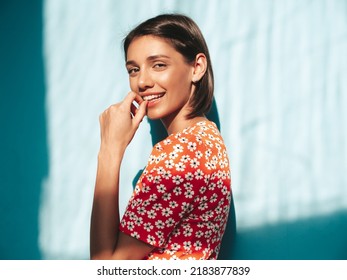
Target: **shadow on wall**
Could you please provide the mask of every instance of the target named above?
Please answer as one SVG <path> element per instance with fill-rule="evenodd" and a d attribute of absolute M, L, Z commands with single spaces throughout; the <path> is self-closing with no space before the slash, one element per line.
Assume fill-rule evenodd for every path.
<path fill-rule="evenodd" d="M 45 94 L 42 43 L 42 0 L 28 1 L 8 1 L 1 1 L 0 8 L 0 90 L 1 94 L 0 99 L 1 143 L 2 153 L 0 159 L 1 184 L 0 195 L 0 227 L 1 231 L 0 250 L 0 259 L 41 259 L 38 243 L 39 227 L 38 221 L 40 200 L 41 183 L 48 170 L 46 129 L 45 114 Z"/>
<path fill-rule="evenodd" d="M 294 221 L 286 223 L 279 223 L 275 224 L 238 232 L 236 238 L 235 247 L 232 253 L 233 259 L 252 260 L 325 260 L 347 260 L 347 211 L 342 211 L 333 214 Z"/>

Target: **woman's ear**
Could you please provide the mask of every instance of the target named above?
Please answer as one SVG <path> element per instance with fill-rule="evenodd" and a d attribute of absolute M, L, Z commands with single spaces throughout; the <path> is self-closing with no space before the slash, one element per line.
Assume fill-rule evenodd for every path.
<path fill-rule="evenodd" d="M 194 66 L 192 78 L 192 83 L 197 83 L 202 78 L 205 73 L 207 69 L 207 60 L 205 54 L 201 53 L 198 53 L 196 56 L 194 64 Z"/>

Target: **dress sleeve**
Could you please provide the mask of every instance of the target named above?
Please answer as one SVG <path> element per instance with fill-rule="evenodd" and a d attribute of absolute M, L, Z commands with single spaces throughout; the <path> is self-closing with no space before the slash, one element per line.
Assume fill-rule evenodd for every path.
<path fill-rule="evenodd" d="M 179 229 L 178 224 L 183 223 L 197 204 L 199 200 L 199 189 L 207 185 L 210 175 L 205 167 L 206 165 L 205 147 L 202 141 L 198 141 L 195 137 L 186 137 L 168 138 L 154 146 L 147 165 L 138 182 L 133 193 L 121 222 L 120 226 L 120 230 L 129 235 L 156 247 L 163 247 L 171 235 L 179 234 Z"/>

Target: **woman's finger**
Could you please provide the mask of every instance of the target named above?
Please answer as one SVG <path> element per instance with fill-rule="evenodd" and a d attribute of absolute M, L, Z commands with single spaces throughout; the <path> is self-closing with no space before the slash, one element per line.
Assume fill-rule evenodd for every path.
<path fill-rule="evenodd" d="M 135 98 L 136 103 L 140 105 L 144 100 L 143 99 L 138 93 L 137 95 L 136 93 Z"/>
<path fill-rule="evenodd" d="M 123 100 L 122 104 L 128 108 L 130 108 L 132 103 L 133 103 L 134 99 L 135 101 L 137 97 L 138 98 L 136 93 L 132 91 L 130 91 L 125 97 Z"/>
<path fill-rule="evenodd" d="M 143 100 L 141 96 L 135 93 L 132 92 L 128 94 L 133 97 L 133 99 L 130 105 L 130 109 L 133 117 L 134 116 L 135 116 L 141 103 L 143 102 Z M 128 102 L 127 100 L 126 102 Z"/>
<path fill-rule="evenodd" d="M 148 102 L 146 101 L 142 101 L 138 109 L 137 110 L 136 114 L 134 115 L 133 120 L 136 126 L 138 126 L 146 114 L 147 110 L 147 106 Z"/>
<path fill-rule="evenodd" d="M 131 103 L 131 108 L 130 108 L 132 116 L 135 116 L 138 109 L 138 106 L 140 105 L 138 105 L 134 102 Z"/>

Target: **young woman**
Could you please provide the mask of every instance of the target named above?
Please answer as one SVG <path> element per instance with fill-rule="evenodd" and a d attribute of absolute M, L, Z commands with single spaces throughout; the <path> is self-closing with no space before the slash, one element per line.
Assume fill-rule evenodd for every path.
<path fill-rule="evenodd" d="M 216 125 L 205 117 L 205 113 L 210 109 L 213 97 L 213 73 L 207 46 L 199 28 L 189 17 L 177 14 L 165 14 L 145 21 L 130 32 L 124 41 L 124 49 L 131 90 L 122 102 L 111 106 L 100 115 L 101 140 L 91 222 L 91 259 L 217 259 L 227 220 L 231 198 L 229 163 L 225 146 Z M 147 165 L 137 183 L 122 220 L 119 216 L 119 175 L 122 159 L 125 151 L 145 115 L 150 119 L 160 119 L 168 132 L 168 137 L 154 146 Z"/>

